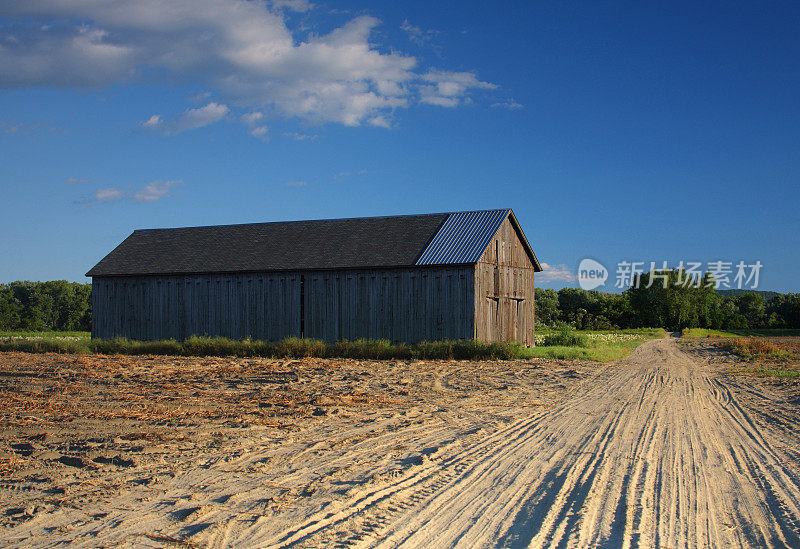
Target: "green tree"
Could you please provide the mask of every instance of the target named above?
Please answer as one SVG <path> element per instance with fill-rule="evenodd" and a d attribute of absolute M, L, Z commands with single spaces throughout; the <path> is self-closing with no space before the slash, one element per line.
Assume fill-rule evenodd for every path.
<path fill-rule="evenodd" d="M 764 298 L 761 294 L 754 292 L 747 292 L 732 297 L 731 301 L 735 304 L 738 311 L 747 321 L 748 327 L 753 328 L 760 328 L 766 326 L 766 303 Z"/>
<path fill-rule="evenodd" d="M 0 329 L 20 329 L 38 331 L 89 330 L 91 323 L 91 285 L 62 281 L 43 282 L 18 281 L 0 286 Z"/>
<path fill-rule="evenodd" d="M 711 325 L 728 317 L 717 306 L 718 299 L 714 290 L 714 280 L 708 272 L 699 282 L 687 276 L 684 270 L 655 270 L 638 277 L 637 283 L 626 292 L 635 317 L 635 323 L 641 327 L 662 327 L 672 330 L 679 330 L 689 327 L 716 327 Z"/>
<path fill-rule="evenodd" d="M 21 308 L 9 286 L 5 284 L 0 285 L 0 330 L 15 330 L 19 329 L 21 320 L 20 315 Z"/>
<path fill-rule="evenodd" d="M 559 306 L 558 295 L 555 290 L 551 289 L 535 288 L 535 315 L 536 321 L 546 326 L 553 326 L 558 321 L 559 315 Z"/>

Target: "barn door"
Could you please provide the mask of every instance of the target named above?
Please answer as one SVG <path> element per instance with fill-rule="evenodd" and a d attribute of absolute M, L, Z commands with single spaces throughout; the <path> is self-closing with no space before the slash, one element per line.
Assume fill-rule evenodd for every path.
<path fill-rule="evenodd" d="M 487 296 L 489 303 L 489 316 L 488 316 L 486 339 L 489 341 L 495 341 L 500 339 L 501 333 L 501 309 L 500 298 L 493 296 Z"/>
<path fill-rule="evenodd" d="M 518 302 L 512 298 L 508 298 L 509 319 L 508 332 L 508 341 L 517 341 L 518 312 Z"/>
<path fill-rule="evenodd" d="M 510 298 L 511 303 L 511 307 L 513 311 L 513 331 L 511 335 L 513 340 L 523 344 L 528 344 L 527 337 L 527 317 L 525 313 L 525 298 Z"/>

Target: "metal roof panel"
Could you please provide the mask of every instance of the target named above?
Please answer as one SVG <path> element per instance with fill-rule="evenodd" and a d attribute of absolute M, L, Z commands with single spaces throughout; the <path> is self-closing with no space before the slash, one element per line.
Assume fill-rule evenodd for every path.
<path fill-rule="evenodd" d="M 449 216 L 420 257 L 415 265 L 462 264 L 468 264 L 477 262 L 505 219 L 511 213 L 508 208 L 498 210 L 474 211 L 453 213 Z"/>

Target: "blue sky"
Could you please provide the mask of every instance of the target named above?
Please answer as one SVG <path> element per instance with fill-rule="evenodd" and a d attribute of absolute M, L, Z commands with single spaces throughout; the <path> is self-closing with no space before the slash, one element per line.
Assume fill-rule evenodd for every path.
<path fill-rule="evenodd" d="M 760 289 L 798 291 L 800 236 L 800 6 L 796 3 L 671 3 L 658 7 L 632 3 L 340 2 L 204 0 L 78 1 L 33 0 L 0 6 L 0 281 L 65 279 L 83 281 L 83 274 L 134 229 L 143 228 L 399 214 L 512 207 L 540 259 L 550 267 L 536 282 L 551 288 L 571 284 L 580 259 L 591 256 L 613 270 L 618 261 L 762 261 Z"/>

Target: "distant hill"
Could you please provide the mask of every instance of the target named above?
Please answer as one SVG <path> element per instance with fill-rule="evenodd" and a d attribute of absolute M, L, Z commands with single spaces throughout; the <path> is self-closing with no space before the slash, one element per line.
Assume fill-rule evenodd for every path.
<path fill-rule="evenodd" d="M 763 296 L 766 301 L 781 294 L 780 292 L 770 291 L 755 290 L 739 289 L 725 289 L 723 290 L 717 290 L 717 293 L 722 295 L 726 297 L 732 297 L 743 294 L 750 293 L 754 293 L 759 294 Z"/>

